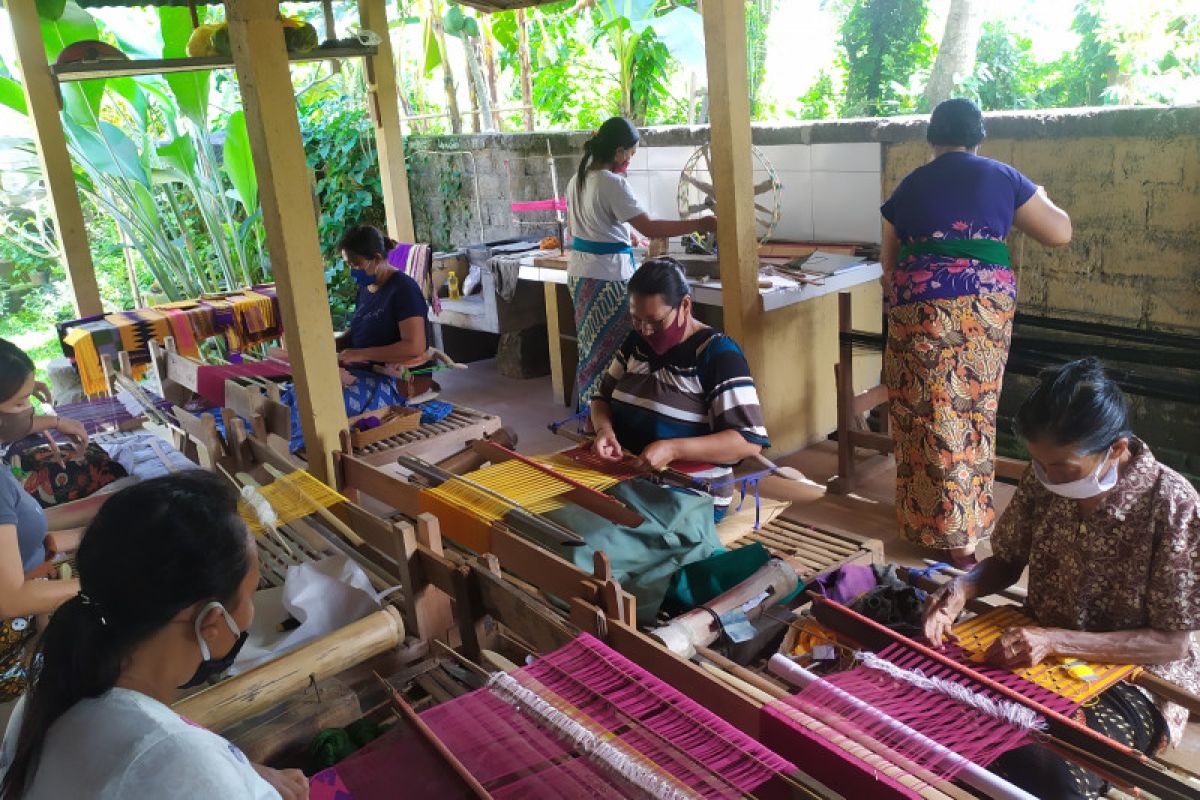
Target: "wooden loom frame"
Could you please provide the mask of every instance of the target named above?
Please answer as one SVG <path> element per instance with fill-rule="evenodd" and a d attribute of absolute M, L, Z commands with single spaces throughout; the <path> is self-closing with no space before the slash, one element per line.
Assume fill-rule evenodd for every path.
<path fill-rule="evenodd" d="M 853 345 L 841 335 L 853 332 L 851 292 L 839 292 L 838 297 L 839 360 L 835 367 L 835 380 L 837 396 L 838 475 L 829 481 L 827 488 L 832 494 L 849 494 L 857 489 L 858 481 L 855 448 L 869 449 L 885 455 L 894 451 L 894 441 L 889 432 L 889 415 L 886 407 L 881 416 L 881 432 L 869 431 L 862 419 L 876 408 L 889 406 L 888 387 L 881 382 L 859 393 L 854 392 L 853 359 Z M 1011 481 L 1020 481 L 1029 462 L 1011 458 L 995 456 L 995 473 L 998 478 Z"/>

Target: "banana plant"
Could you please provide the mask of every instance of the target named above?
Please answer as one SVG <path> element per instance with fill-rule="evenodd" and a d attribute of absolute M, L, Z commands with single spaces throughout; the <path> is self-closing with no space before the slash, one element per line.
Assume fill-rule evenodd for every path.
<path fill-rule="evenodd" d="M 124 238 L 168 298 L 175 300 L 269 280 L 269 266 L 265 256 L 256 181 L 242 114 L 233 114 L 224 124 L 225 160 L 218 159 L 209 120 L 209 72 L 69 82 L 63 85 L 63 124 L 80 191 L 115 220 Z M 51 62 L 71 42 L 101 38 L 97 21 L 73 2 L 39 2 L 43 38 Z M 192 27 L 186 8 L 158 9 L 160 40 L 125 41 L 136 29 L 109 31 L 126 52 L 182 58 Z M 0 103 L 26 115 L 23 90 L 12 78 L 0 77 Z M 10 146 L 32 149 L 32 142 L 9 142 Z"/>
<path fill-rule="evenodd" d="M 636 119 L 633 92 L 640 44 L 647 40 L 648 33 L 660 42 L 672 56 L 687 68 L 702 72 L 705 68 L 704 39 L 702 17 L 695 10 L 680 6 L 661 13 L 668 5 L 667 0 L 596 0 L 596 6 L 600 19 L 596 41 L 605 37 L 617 62 L 621 114 Z"/>

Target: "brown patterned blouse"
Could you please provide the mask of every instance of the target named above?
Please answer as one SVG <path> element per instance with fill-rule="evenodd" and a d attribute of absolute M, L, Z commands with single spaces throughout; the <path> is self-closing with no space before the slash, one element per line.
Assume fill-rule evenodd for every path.
<path fill-rule="evenodd" d="M 994 554 L 1007 562 L 1029 566 L 1027 607 L 1041 626 L 1092 632 L 1106 632 L 1144 628 L 1166 631 L 1200 631 L 1200 495 L 1186 479 L 1158 462 L 1143 441 L 1131 439 L 1132 458 L 1114 488 L 1094 512 L 1082 517 L 1076 501 L 1050 493 L 1028 469 L 1009 507 L 1003 512 L 991 540 Z M 1173 663 L 1147 666 L 1148 670 L 1194 693 L 1200 693 L 1200 645 L 1193 633 L 1188 656 Z M 1187 719 L 1187 711 L 1178 705 L 1157 701 L 1170 727 L 1172 743 L 1177 745 Z"/>

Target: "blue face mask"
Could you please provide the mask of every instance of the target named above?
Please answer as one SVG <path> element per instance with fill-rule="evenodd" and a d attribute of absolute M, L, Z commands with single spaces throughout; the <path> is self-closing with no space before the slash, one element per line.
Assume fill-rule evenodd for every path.
<path fill-rule="evenodd" d="M 359 287 L 366 287 L 374 284 L 375 280 L 374 276 L 361 269 L 350 267 L 350 275 Z"/>

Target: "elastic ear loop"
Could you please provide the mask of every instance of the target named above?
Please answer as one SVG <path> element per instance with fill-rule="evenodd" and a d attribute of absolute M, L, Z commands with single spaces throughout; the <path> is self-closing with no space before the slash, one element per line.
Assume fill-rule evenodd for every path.
<path fill-rule="evenodd" d="M 203 660 L 208 662 L 211 658 L 211 652 L 201 632 L 202 622 L 210 610 L 215 608 L 220 610 L 227 625 L 235 637 L 240 636 L 242 632 L 226 608 L 218 601 L 211 601 L 202 608 L 194 623 L 194 629 Z"/>

